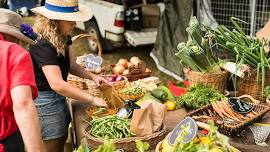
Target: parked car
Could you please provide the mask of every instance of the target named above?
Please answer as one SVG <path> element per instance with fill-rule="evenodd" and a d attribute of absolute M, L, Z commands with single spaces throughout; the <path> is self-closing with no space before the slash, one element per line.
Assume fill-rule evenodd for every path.
<path fill-rule="evenodd" d="M 148 28 L 142 27 L 143 28 L 138 27 L 137 30 L 135 26 L 138 23 L 138 25 L 142 24 L 135 21 L 137 18 L 133 16 L 132 20 L 126 17 L 131 14 L 129 13 L 133 13 L 136 15 L 135 7 L 127 9 L 128 7 L 122 3 L 125 0 L 112 0 L 108 1 L 100 0 L 79 0 L 79 2 L 87 6 L 93 13 L 93 18 L 87 22 L 81 23 L 83 22 L 77 22 L 77 28 L 85 31 L 89 34 L 94 36 L 100 40 L 102 44 L 103 50 L 106 47 L 124 45 L 127 41 L 131 45 L 136 47 L 136 46 L 152 44 L 154 43 L 156 38 L 157 32 L 157 27 L 146 27 Z M 97 51 L 97 45 L 93 42 L 89 42 L 90 50 Z M 136 16 L 141 17 L 140 10 L 139 8 Z M 127 24 L 127 23 L 129 23 L 129 28 Z"/>

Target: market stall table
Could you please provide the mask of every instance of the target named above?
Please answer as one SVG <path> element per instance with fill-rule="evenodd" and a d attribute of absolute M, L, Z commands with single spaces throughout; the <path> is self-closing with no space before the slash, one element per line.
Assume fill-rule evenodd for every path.
<path fill-rule="evenodd" d="M 78 144 L 84 137 L 83 131 L 87 126 L 87 124 L 82 120 L 84 119 L 88 119 L 88 117 L 85 111 L 90 105 L 90 104 L 83 103 L 75 100 L 71 100 L 70 103 L 71 114 L 73 118 L 72 124 L 74 129 L 75 142 Z M 240 151 L 245 152 L 251 152 L 249 151 L 256 152 L 268 152 L 270 151 L 270 147 L 264 147 L 256 145 L 255 146 L 253 135 L 250 130 L 249 128 L 244 134 L 244 137 L 231 138 L 230 141 L 231 145 L 232 145 L 240 150 Z M 186 116 L 187 112 L 183 107 L 183 109 L 179 109 L 174 111 L 168 111 L 165 117 L 165 121 L 163 122 L 167 125 L 168 132 L 172 130 L 185 116 Z M 261 121 L 261 122 L 270 124 L 270 115 L 267 115 L 265 119 Z M 269 146 L 270 144 L 270 138 L 268 138 L 266 142 Z"/>

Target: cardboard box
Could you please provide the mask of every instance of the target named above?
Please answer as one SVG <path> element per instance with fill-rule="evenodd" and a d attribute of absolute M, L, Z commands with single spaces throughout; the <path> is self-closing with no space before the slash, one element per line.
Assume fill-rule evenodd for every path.
<path fill-rule="evenodd" d="M 148 5 L 143 5 L 142 7 L 142 11 L 143 27 L 146 28 L 154 28 L 158 27 L 160 18 L 160 9 L 157 5 L 153 4 L 146 4 Z"/>

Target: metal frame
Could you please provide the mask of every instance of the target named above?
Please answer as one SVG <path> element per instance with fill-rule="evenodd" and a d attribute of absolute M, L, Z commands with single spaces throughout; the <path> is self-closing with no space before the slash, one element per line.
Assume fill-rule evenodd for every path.
<path fill-rule="evenodd" d="M 210 2 L 212 7 L 211 11 L 217 22 L 217 23 L 222 24 L 228 27 L 228 28 L 232 28 L 233 26 L 230 20 L 229 20 L 231 16 L 233 16 L 243 20 L 247 22 L 249 24 L 240 24 L 246 33 L 252 36 L 254 36 L 258 30 L 260 30 L 267 22 L 270 18 L 270 1 L 268 0 L 211 0 Z M 201 0 L 196 0 L 197 4 L 197 9 L 199 10 L 203 4 Z M 198 18 L 200 17 L 200 14 L 197 14 Z"/>

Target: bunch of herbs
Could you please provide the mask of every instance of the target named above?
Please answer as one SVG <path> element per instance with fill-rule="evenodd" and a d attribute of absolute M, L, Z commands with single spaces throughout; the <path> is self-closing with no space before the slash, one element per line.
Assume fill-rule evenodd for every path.
<path fill-rule="evenodd" d="M 198 84 L 198 85 L 191 87 L 188 90 L 188 92 L 178 98 L 176 104 L 177 102 L 177 107 L 179 108 L 184 105 L 189 108 L 195 108 L 193 109 L 199 108 L 203 106 L 212 103 L 210 102 L 220 101 L 226 98 L 226 96 L 221 93 L 217 90 L 213 88 L 205 86 L 201 84 Z"/>

